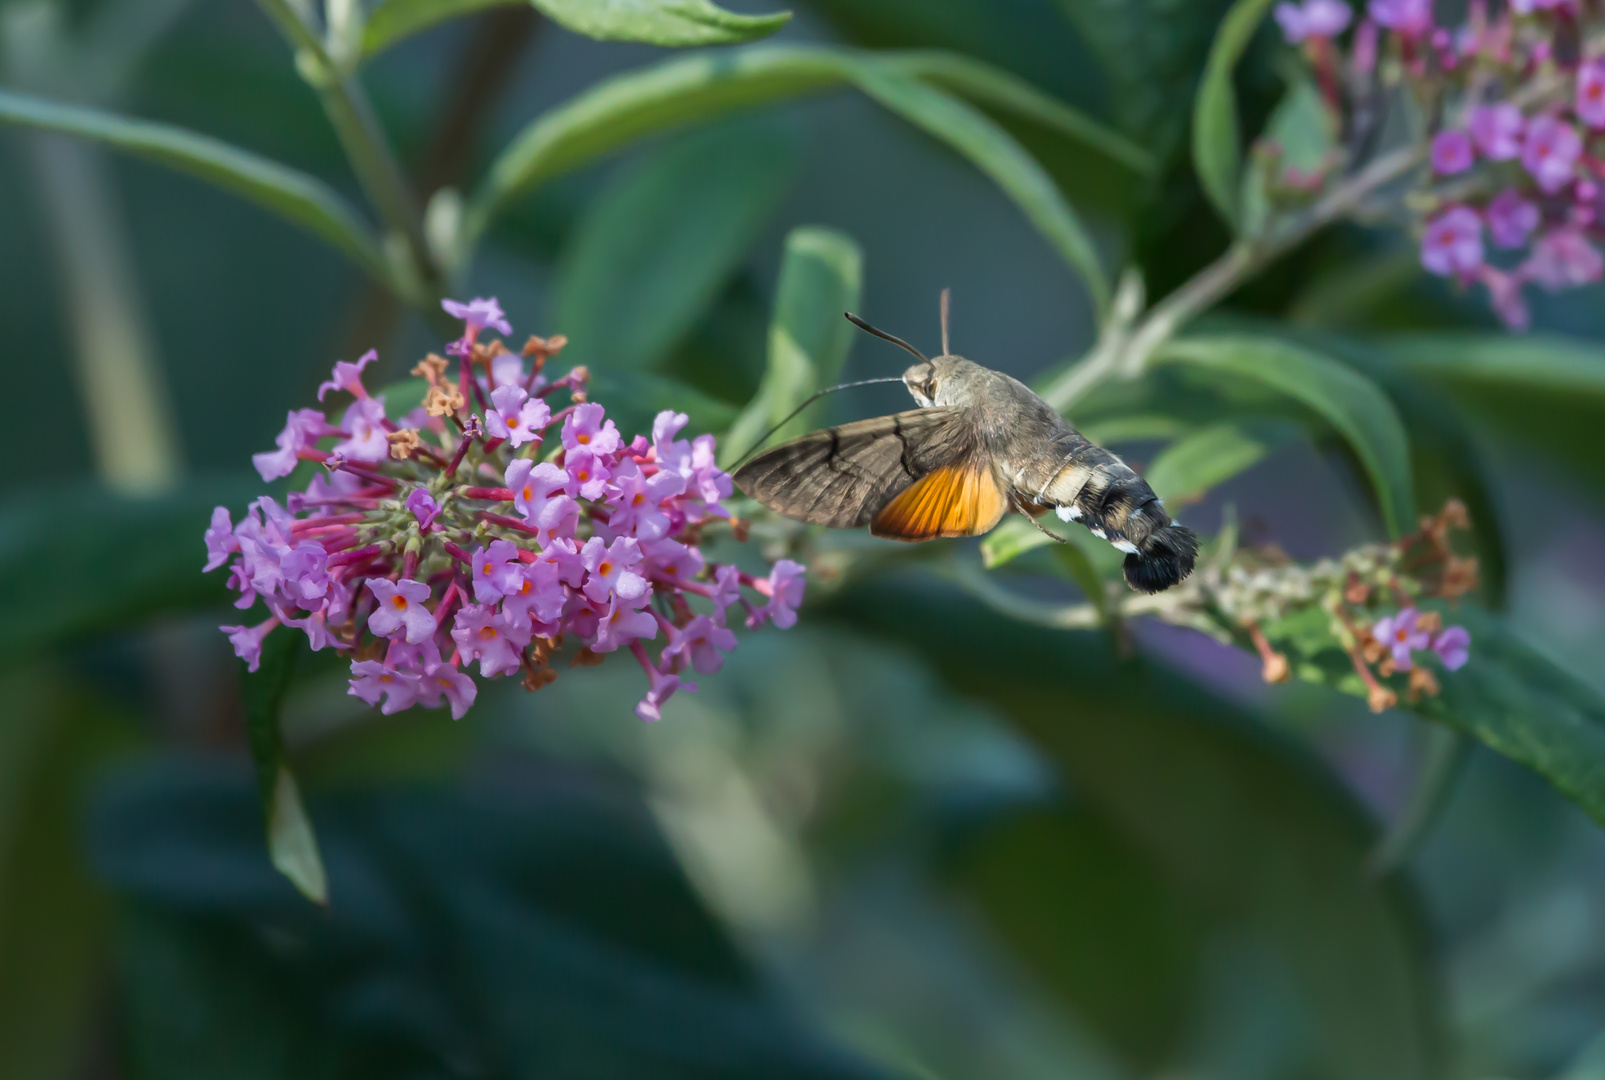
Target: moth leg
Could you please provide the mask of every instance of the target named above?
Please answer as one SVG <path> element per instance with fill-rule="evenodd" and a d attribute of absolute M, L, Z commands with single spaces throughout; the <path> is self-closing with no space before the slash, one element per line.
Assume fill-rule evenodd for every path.
<path fill-rule="evenodd" d="M 1014 508 L 1018 511 L 1038 530 L 1051 539 L 1058 543 L 1068 543 L 1067 538 L 1058 536 L 1043 526 L 1039 519 L 1050 508 L 1038 504 L 1029 507 L 1019 500 L 1017 495 L 1014 499 Z"/>

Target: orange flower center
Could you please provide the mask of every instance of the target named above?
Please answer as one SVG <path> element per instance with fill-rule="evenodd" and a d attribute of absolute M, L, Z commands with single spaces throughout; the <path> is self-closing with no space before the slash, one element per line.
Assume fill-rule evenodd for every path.
<path fill-rule="evenodd" d="M 391 598 L 392 605 L 398 610 L 405 610 L 408 606 L 408 602 L 406 598 L 398 593 Z"/>

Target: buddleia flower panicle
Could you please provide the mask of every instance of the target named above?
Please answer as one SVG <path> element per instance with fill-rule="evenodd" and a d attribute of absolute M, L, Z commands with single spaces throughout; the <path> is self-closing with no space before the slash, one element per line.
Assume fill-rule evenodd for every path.
<path fill-rule="evenodd" d="M 1454 540 L 1470 526 L 1464 505 L 1452 500 L 1439 515 L 1422 518 L 1419 530 L 1392 544 L 1369 544 L 1305 567 L 1273 549 L 1243 550 L 1205 566 L 1187 602 L 1217 614 L 1247 637 L 1261 657 L 1265 681 L 1279 683 L 1297 674 L 1294 661 L 1274 643 L 1297 652 L 1301 664 L 1330 649 L 1343 653 L 1374 712 L 1397 705 L 1401 693 L 1413 700 L 1438 694 L 1441 688 L 1433 667 L 1452 673 L 1470 661 L 1472 640 L 1464 626 L 1446 625 L 1439 610 L 1422 610 L 1425 602 L 1454 602 L 1479 586 L 1476 558 L 1457 554 Z"/>
<path fill-rule="evenodd" d="M 696 691 L 683 673 L 713 674 L 737 643 L 728 619 L 733 608 L 747 625 L 793 626 L 804 589 L 803 567 L 783 558 L 763 578 L 705 560 L 700 544 L 709 529 L 743 532 L 724 506 L 733 486 L 716 464 L 714 437 L 680 438 L 688 416 L 668 410 L 657 415 L 650 433 L 626 438 L 601 404 L 588 399 L 588 375 L 582 367 L 550 380 L 544 369 L 567 339 L 532 337 L 516 352 L 484 331 L 512 332 L 495 298 L 442 304 L 466 325 L 462 336 L 412 369 L 428 383 L 423 405 L 392 421 L 383 395 L 368 392 L 362 375 L 377 353 L 337 365 L 317 393 L 334 411 L 292 410 L 273 450 L 252 458 L 265 482 L 289 476 L 301 462 L 316 462 L 318 474 L 282 504 L 263 495 L 236 521 L 218 506 L 205 533 L 206 571 L 226 568 L 240 609 L 265 608 L 265 618 L 222 629 L 253 672 L 268 633 L 301 631 L 314 650 L 332 648 L 351 657 L 350 693 L 390 714 L 417 705 L 463 715 L 478 695 L 473 666 L 481 678 L 518 677 L 532 691 L 556 679 L 552 661 L 563 651 L 587 665 L 622 652 L 642 667 L 647 688 L 635 714 L 654 721 L 675 691 Z"/>
<path fill-rule="evenodd" d="M 1432 0 L 1370 0 L 1362 6 L 1337 0 L 1281 2 L 1272 11 L 1286 41 L 1302 50 L 1333 123 L 1347 137 L 1313 178 L 1291 166 L 1266 178 L 1267 198 L 1311 197 L 1362 167 L 1377 151 L 1390 95 L 1423 119 L 1424 165 L 1402 203 L 1420 240 L 1420 263 L 1430 273 L 1483 289 L 1492 310 L 1510 327 L 1524 330 L 1529 323 L 1528 286 L 1555 292 L 1605 278 L 1605 261 L 1597 247 L 1605 235 L 1605 6 L 1581 0 L 1468 0 L 1459 25 L 1439 25 Z M 1260 147 L 1259 160 L 1275 160 L 1274 148 Z"/>

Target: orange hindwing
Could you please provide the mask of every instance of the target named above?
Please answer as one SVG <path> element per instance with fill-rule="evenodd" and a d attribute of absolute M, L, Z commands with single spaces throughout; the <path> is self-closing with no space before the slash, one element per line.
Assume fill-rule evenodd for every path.
<path fill-rule="evenodd" d="M 880 510 L 871 521 L 870 530 L 873 535 L 914 542 L 941 537 L 971 536 L 989 532 L 1008 509 L 1005 495 L 985 461 L 971 458 L 933 471 L 909 487 Z"/>

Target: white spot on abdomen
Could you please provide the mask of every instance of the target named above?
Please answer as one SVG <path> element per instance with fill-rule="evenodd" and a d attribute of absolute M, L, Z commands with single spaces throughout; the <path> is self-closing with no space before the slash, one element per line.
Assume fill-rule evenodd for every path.
<path fill-rule="evenodd" d="M 1134 544 L 1126 540 L 1111 541 L 1113 547 L 1117 550 L 1129 554 L 1138 554 L 1138 549 Z"/>
<path fill-rule="evenodd" d="M 1073 505 L 1063 505 L 1055 508 L 1056 515 L 1062 520 L 1067 522 L 1076 521 L 1082 517 L 1082 511 L 1077 507 Z"/>

